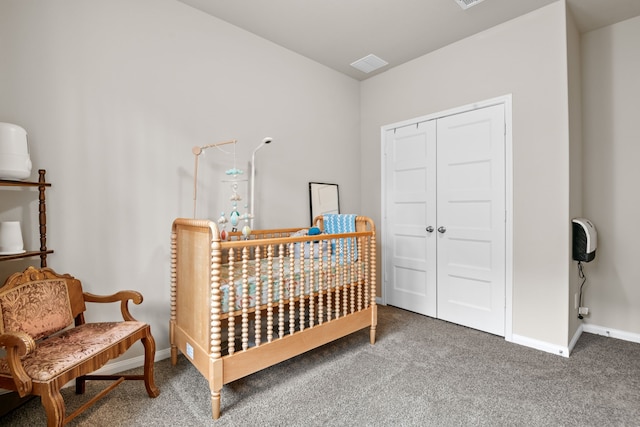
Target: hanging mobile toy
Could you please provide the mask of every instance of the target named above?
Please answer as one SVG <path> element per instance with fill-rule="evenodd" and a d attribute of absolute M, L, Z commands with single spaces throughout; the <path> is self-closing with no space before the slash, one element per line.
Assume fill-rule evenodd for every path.
<path fill-rule="evenodd" d="M 233 233 L 234 232 L 238 231 L 237 227 L 240 219 L 240 214 L 237 209 L 237 202 L 243 199 L 241 197 L 238 193 L 238 186 L 237 177 L 244 172 L 243 171 L 234 167 L 234 168 L 227 170 L 225 174 L 232 176 L 231 186 L 232 190 L 232 194 L 230 198 L 232 206 L 232 210 L 229 216 L 229 220 L 231 224 Z"/>
<path fill-rule="evenodd" d="M 218 218 L 217 222 L 220 226 L 221 230 L 220 232 L 220 236 L 221 240 L 225 241 L 227 236 L 226 229 L 226 225 L 228 221 L 228 220 L 225 216 L 225 212 L 221 212 L 221 216 Z"/>
<path fill-rule="evenodd" d="M 237 231 L 237 226 L 239 221 L 240 215 L 235 207 L 234 207 L 231 213 L 230 214 L 230 222 L 232 226 L 232 231 L 235 232 Z"/>
<path fill-rule="evenodd" d="M 245 206 L 245 212 L 242 216 L 242 220 L 244 220 L 245 224 L 242 229 L 242 233 L 245 239 L 248 239 L 250 234 L 251 234 L 251 228 L 248 223 L 252 216 L 248 211 L 248 209 L 246 205 Z"/>
<path fill-rule="evenodd" d="M 242 198 L 238 192 L 238 188 L 239 176 L 243 174 L 243 171 L 235 166 L 235 149 L 234 152 L 234 167 L 225 171 L 226 175 L 231 177 L 230 181 L 231 185 L 232 193 L 230 198 L 232 209 L 229 215 L 229 221 L 232 227 L 232 232 L 237 232 L 240 221 L 243 220 L 247 221 L 249 217 L 249 213 L 240 214 L 237 207 L 238 203 Z M 242 229 L 242 234 L 246 239 L 250 233 L 250 228 L 246 225 Z"/>

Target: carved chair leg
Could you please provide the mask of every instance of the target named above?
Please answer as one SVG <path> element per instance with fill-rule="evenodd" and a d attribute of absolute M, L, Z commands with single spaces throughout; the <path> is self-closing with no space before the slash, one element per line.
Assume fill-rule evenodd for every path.
<path fill-rule="evenodd" d="M 41 401 L 44 407 L 47 417 L 47 427 L 59 427 L 63 426 L 66 413 L 64 401 L 58 388 L 53 388 L 50 384 L 48 390 L 41 395 Z"/>
<path fill-rule="evenodd" d="M 75 379 L 75 389 L 76 394 L 84 394 L 86 390 L 86 380 L 85 376 L 82 376 Z"/>
<path fill-rule="evenodd" d="M 145 350 L 144 373 L 144 380 L 146 389 L 149 396 L 153 398 L 157 397 L 160 393 L 159 389 L 156 386 L 154 380 L 154 370 L 155 348 L 155 342 L 151 334 L 149 332 L 146 337 L 141 339 L 143 345 Z"/>

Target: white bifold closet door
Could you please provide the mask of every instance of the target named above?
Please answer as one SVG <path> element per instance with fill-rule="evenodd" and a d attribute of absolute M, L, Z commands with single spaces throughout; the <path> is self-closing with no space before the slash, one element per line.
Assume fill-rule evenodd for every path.
<path fill-rule="evenodd" d="M 503 336 L 505 331 L 505 122 L 503 105 L 496 105 L 388 130 L 385 139 L 385 239 L 388 246 L 385 250 L 385 285 L 387 304 Z"/>
<path fill-rule="evenodd" d="M 437 299 L 436 286 L 437 278 L 436 263 L 437 237 L 434 232 L 436 224 L 436 123 L 435 120 L 414 124 L 387 131 L 385 151 L 386 176 L 385 189 L 386 201 L 385 228 L 387 247 L 385 251 L 385 273 L 386 299 L 388 304 L 433 317 L 437 316 Z"/>

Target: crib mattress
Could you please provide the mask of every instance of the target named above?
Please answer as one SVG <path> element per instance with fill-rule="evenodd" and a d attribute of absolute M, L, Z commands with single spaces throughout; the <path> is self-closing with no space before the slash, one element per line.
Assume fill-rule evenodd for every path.
<path fill-rule="evenodd" d="M 284 286 L 284 300 L 289 299 L 291 295 L 290 286 L 293 285 L 293 298 L 319 291 L 320 273 L 324 275 L 322 283 L 329 284 L 336 284 L 336 273 L 338 268 L 335 264 L 324 262 L 321 270 L 316 258 L 311 263 L 308 259 L 301 265 L 300 259 L 296 258 L 294 262 L 294 270 L 292 275 L 290 268 L 291 259 L 288 255 L 282 261 L 278 258 L 273 260 L 271 272 L 269 271 L 266 259 L 260 260 L 260 273 L 256 275 L 256 260 L 248 261 L 247 266 L 248 303 L 247 308 L 255 307 L 257 302 L 256 289 L 260 284 L 260 305 L 269 303 L 268 286 L 269 277 L 272 281 L 272 294 L 271 303 L 280 301 L 281 282 Z M 222 313 L 228 313 L 231 283 L 230 276 L 230 264 L 223 264 L 221 270 L 221 279 L 220 284 Z M 243 292 L 243 268 L 241 262 L 236 262 L 233 267 L 234 275 L 234 310 L 242 310 Z M 341 269 L 350 268 L 351 264 L 339 265 Z M 282 273 L 279 268 L 281 261 L 284 268 Z"/>

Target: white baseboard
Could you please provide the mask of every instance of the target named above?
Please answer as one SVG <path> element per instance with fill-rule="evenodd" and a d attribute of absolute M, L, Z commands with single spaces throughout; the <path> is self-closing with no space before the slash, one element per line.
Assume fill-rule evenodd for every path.
<path fill-rule="evenodd" d="M 568 347 L 559 346 L 542 341 L 537 340 L 527 337 L 515 334 L 512 334 L 512 338 L 511 342 L 528 347 L 565 357 L 569 357 L 570 351 Z"/>
<path fill-rule="evenodd" d="M 110 375 L 139 367 L 144 365 L 144 354 L 139 356 L 109 363 L 97 370 L 94 374 L 101 375 Z M 156 362 L 170 357 L 170 349 L 169 348 L 157 351 L 156 350 L 154 361 Z"/>
<path fill-rule="evenodd" d="M 583 323 L 582 328 L 584 332 L 591 333 L 604 336 L 623 340 L 638 343 L 640 343 L 640 334 L 605 327 L 586 323 Z"/>
<path fill-rule="evenodd" d="M 573 337 L 569 344 L 569 352 L 573 351 L 574 348 L 583 332 L 583 324 L 580 324 Z"/>
<path fill-rule="evenodd" d="M 568 358 L 570 353 L 573 350 L 582 333 L 590 333 L 608 337 L 636 343 L 640 343 L 640 334 L 605 327 L 586 323 L 582 323 L 577 330 L 570 342 L 568 347 L 557 346 L 549 343 L 514 334 L 512 342 L 546 352 L 560 355 Z"/>

